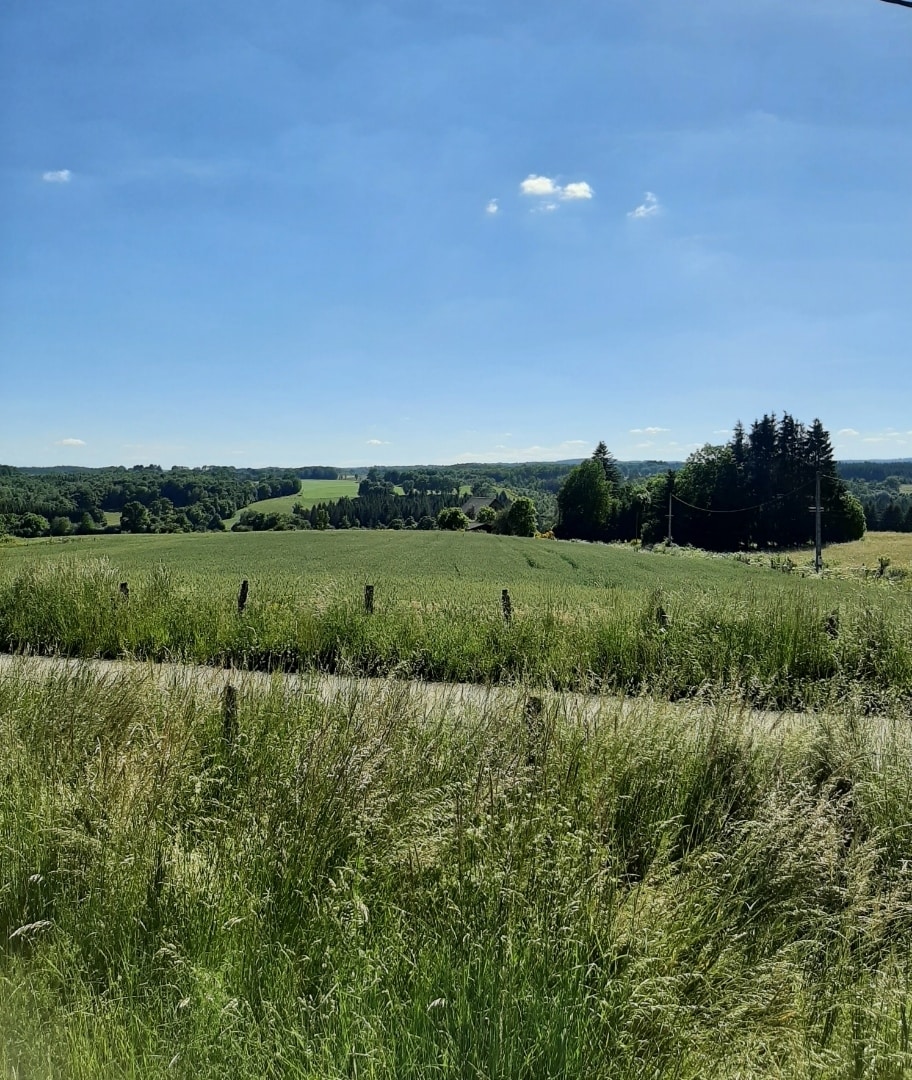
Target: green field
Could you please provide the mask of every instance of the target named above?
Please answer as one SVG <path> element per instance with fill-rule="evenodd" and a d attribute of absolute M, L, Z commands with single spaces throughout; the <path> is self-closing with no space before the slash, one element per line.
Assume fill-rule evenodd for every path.
<path fill-rule="evenodd" d="M 81 537 L 0 544 L 0 651 L 185 661 L 305 673 L 301 684 L 210 671 L 239 689 L 231 707 L 211 681 L 131 664 L 48 668 L 25 656 L 0 663 L 0 1075 L 58 1080 L 209 1078 L 572 1080 L 904 1077 L 912 1070 L 908 1012 L 912 1009 L 912 738 L 912 591 L 907 580 L 776 572 L 763 560 L 469 534 L 353 530 Z M 406 678 L 503 684 L 496 694 L 424 687 Z M 315 679 L 312 670 L 395 677 L 371 682 Z M 798 715 L 750 713 L 750 703 L 806 710 Z M 589 690 L 591 697 L 543 694 L 544 687 Z M 364 611 L 364 585 L 375 585 L 373 614 Z M 238 586 L 246 578 L 250 596 L 239 614 Z M 503 618 L 502 589 L 509 589 L 512 617 Z"/>
<path fill-rule="evenodd" d="M 326 696 L 315 686 L 244 690 L 227 716 L 216 695 L 180 682 L 161 688 L 140 668 L 102 677 L 89 670 L 50 674 L 16 661 L 5 663 L 0 683 L 0 1074 L 39 1080 L 293 1078 L 304 1080 L 580 1080 L 904 1077 L 912 1067 L 908 1022 L 912 996 L 912 788 L 908 723 L 866 719 L 849 700 L 835 713 L 794 726 L 756 730 L 733 700 L 686 712 L 655 702 L 602 701 L 596 712 L 572 700 L 531 710 L 525 689 L 499 701 L 428 704 L 406 684 L 361 685 Z"/>
<path fill-rule="evenodd" d="M 437 680 L 509 682 L 520 678 L 551 686 L 687 694 L 714 687 L 735 687 L 753 700 L 779 705 L 807 705 L 829 694 L 863 688 L 872 701 L 912 693 L 912 592 L 907 587 L 785 574 L 730 558 L 672 557 L 616 547 L 478 535 L 381 531 L 321 532 L 116 536 L 22 543 L 0 547 L 0 647 L 103 657 L 133 656 L 284 669 L 310 668 Z M 248 605 L 239 617 L 236 598 L 242 578 L 250 582 Z M 500 605 L 502 588 L 509 589 L 513 618 L 505 623 Z M 364 585 L 375 585 L 375 612 L 363 611 Z M 129 582 L 130 602 L 119 602 L 118 582 Z"/>
<path fill-rule="evenodd" d="M 345 497 L 356 497 L 358 489 L 358 481 L 350 479 L 342 480 L 301 480 L 301 491 L 297 494 L 261 500 L 252 503 L 243 509 L 258 511 L 264 513 L 291 513 L 296 504 L 309 508 L 321 502 L 326 502 Z M 225 523 L 228 529 L 239 520 L 242 510 Z"/>

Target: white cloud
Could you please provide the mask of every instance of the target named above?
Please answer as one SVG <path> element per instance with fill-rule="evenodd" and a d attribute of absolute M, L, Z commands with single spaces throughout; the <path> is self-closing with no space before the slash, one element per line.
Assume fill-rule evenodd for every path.
<path fill-rule="evenodd" d="M 520 185 L 520 190 L 523 195 L 544 198 L 557 198 L 563 201 L 590 200 L 594 197 L 594 192 L 591 186 L 585 181 L 571 182 L 563 186 L 551 178 L 534 174 L 530 174 Z M 552 211 L 558 209 L 558 203 L 550 202 L 537 209 Z"/>
<path fill-rule="evenodd" d="M 634 219 L 642 219 L 658 215 L 661 211 L 662 207 L 656 195 L 652 192 L 645 192 L 644 202 L 628 213 L 628 217 Z"/>
<path fill-rule="evenodd" d="M 366 441 L 366 445 L 377 446 L 381 446 L 390 445 L 389 441 L 385 441 L 378 439 L 370 439 Z"/>
<path fill-rule="evenodd" d="M 56 442 L 55 445 L 69 447 L 82 447 L 86 446 L 86 441 L 76 438 L 64 438 Z"/>
<path fill-rule="evenodd" d="M 733 433 L 733 429 L 729 428 L 724 429 L 715 429 L 711 434 L 718 435 L 730 435 Z"/>
<path fill-rule="evenodd" d="M 639 429 L 630 429 L 630 434 L 641 435 L 654 435 L 670 431 L 670 430 L 663 427 L 655 426 L 651 426 Z"/>
<path fill-rule="evenodd" d="M 499 208 L 498 199 L 493 198 L 486 204 L 486 213 L 491 215 L 495 215 L 499 212 Z"/>
<path fill-rule="evenodd" d="M 72 174 L 69 169 L 63 169 L 61 170 L 53 170 L 47 171 L 42 174 L 42 178 L 45 182 L 54 183 L 68 183 L 71 179 Z"/>
<path fill-rule="evenodd" d="M 593 189 L 586 181 L 570 183 L 564 186 L 560 194 L 561 200 L 592 199 L 594 194 Z"/>
<path fill-rule="evenodd" d="M 559 186 L 555 184 L 553 180 L 547 177 L 530 174 L 520 185 L 520 190 L 523 195 L 540 196 L 550 196 L 557 195 L 561 190 Z"/>
<path fill-rule="evenodd" d="M 851 428 L 844 428 L 837 431 L 837 436 L 853 437 L 857 437 L 860 433 L 856 430 Z"/>

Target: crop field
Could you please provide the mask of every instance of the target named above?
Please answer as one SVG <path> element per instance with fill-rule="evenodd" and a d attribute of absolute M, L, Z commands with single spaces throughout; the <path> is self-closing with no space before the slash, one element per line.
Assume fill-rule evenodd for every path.
<path fill-rule="evenodd" d="M 851 695 L 833 712 L 797 725 L 754 731 L 736 700 L 683 712 L 648 698 L 626 705 L 608 698 L 582 714 L 570 700 L 538 706 L 521 685 L 507 699 L 428 704 L 406 683 L 359 684 L 326 697 L 310 687 L 243 688 L 229 706 L 217 694 L 177 682 L 163 689 L 141 666 L 104 677 L 86 668 L 48 675 L 25 658 L 5 663 L 0 676 L 0 1066 L 3 1076 L 76 1080 L 113 1077 L 274 1078 L 593 1078 L 896 1077 L 912 1069 L 908 1024 L 912 978 L 912 747 L 902 714 L 867 719 Z"/>
<path fill-rule="evenodd" d="M 261 500 L 252 503 L 244 510 L 252 510 L 264 513 L 291 513 L 294 506 L 299 503 L 308 509 L 320 502 L 326 502 L 347 496 L 352 497 L 357 495 L 358 481 L 349 479 L 341 480 L 302 480 L 302 490 L 297 494 Z M 229 529 L 240 517 L 243 509 L 225 523 Z"/>
<path fill-rule="evenodd" d="M 856 684 L 868 691 L 873 709 L 884 699 L 912 694 L 912 592 L 907 587 L 781 574 L 730 559 L 674 558 L 603 546 L 447 533 L 310 531 L 301 533 L 120 536 L 26 543 L 0 548 L 0 648 L 97 657 L 129 656 L 287 670 L 317 669 L 443 681 L 508 682 L 522 680 L 554 687 L 686 695 L 710 688 L 736 688 L 752 701 L 782 706 L 815 704 Z M 250 581 L 245 611 L 236 610 L 240 581 Z M 374 585 L 374 612 L 364 611 L 364 585 Z M 501 589 L 509 589 L 510 618 L 503 617 Z M 118 592 L 121 581 L 128 583 L 128 601 Z"/>

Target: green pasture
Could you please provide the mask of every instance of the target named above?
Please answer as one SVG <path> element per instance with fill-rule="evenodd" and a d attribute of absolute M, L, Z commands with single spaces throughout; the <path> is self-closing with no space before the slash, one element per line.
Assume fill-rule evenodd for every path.
<path fill-rule="evenodd" d="M 753 700 L 776 705 L 806 705 L 854 684 L 867 688 L 873 705 L 891 695 L 912 695 L 912 591 L 892 585 L 779 573 L 730 558 L 640 553 L 628 548 L 470 534 L 380 531 L 308 532 L 88 537 L 7 545 L 0 548 L 0 648 L 101 657 L 133 656 L 267 668 L 332 670 L 446 681 L 509 682 L 522 679 L 556 687 L 691 694 L 705 688 L 734 687 Z M 373 614 L 363 610 L 364 585 L 375 586 Z M 236 610 L 240 581 L 250 582 L 244 613 Z M 501 590 L 509 589 L 512 618 L 504 620 Z M 129 601 L 119 599 L 119 582 L 129 583 Z"/>
<path fill-rule="evenodd" d="M 291 513 L 296 503 L 309 508 L 321 502 L 326 502 L 344 497 L 353 497 L 357 495 L 358 481 L 350 479 L 338 480 L 301 480 L 301 491 L 297 494 L 261 500 L 252 503 L 244 510 L 253 510 L 264 513 Z M 229 529 L 240 517 L 243 509 L 225 523 Z"/>

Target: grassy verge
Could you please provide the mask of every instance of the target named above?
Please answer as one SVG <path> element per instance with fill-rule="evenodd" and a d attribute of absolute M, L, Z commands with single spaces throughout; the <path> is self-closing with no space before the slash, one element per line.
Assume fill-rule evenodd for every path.
<path fill-rule="evenodd" d="M 104 680 L 87 671 L 41 676 L 25 663 L 0 681 L 0 1072 L 27 1077 L 421 1077 L 901 1077 L 912 1067 L 908 1031 L 912 986 L 912 849 L 909 734 L 899 723 L 866 721 L 849 701 L 839 715 L 784 732 L 749 732 L 736 706 L 683 715 L 646 701 L 625 710 L 607 700 L 596 717 L 556 703 L 537 714 L 520 687 L 511 705 L 424 704 L 401 683 L 349 690 L 328 700 L 310 688 L 243 692 L 227 721 L 217 698 L 179 683 L 164 692 L 135 671 Z"/>

